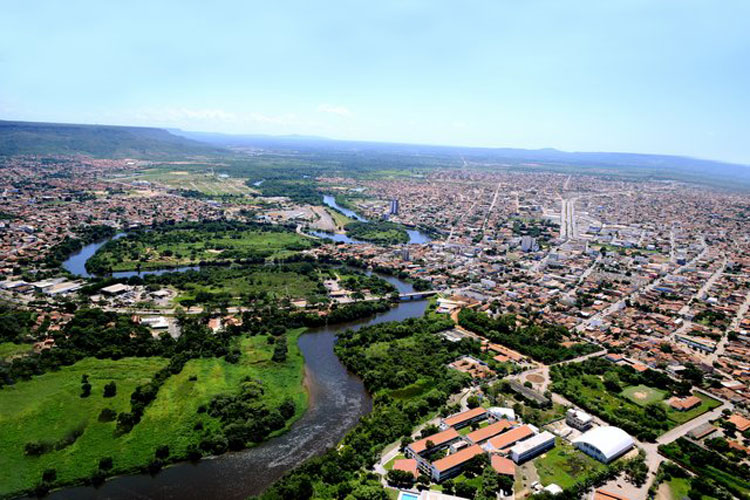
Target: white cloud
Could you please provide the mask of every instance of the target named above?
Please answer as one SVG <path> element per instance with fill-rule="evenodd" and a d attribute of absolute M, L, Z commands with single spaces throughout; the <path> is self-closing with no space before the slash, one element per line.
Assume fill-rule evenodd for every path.
<path fill-rule="evenodd" d="M 338 106 L 324 103 L 319 105 L 316 109 L 320 112 L 346 117 L 352 115 L 351 111 L 347 108 L 343 106 Z"/>

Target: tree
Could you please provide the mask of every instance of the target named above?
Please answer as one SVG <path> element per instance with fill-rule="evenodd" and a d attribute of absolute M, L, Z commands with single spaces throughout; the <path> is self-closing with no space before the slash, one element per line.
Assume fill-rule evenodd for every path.
<path fill-rule="evenodd" d="M 395 487 L 400 488 L 409 488 L 413 485 L 415 481 L 415 477 L 411 472 L 400 470 L 393 469 L 389 471 L 386 476 L 388 483 Z"/>
<path fill-rule="evenodd" d="M 108 398 L 114 397 L 115 396 L 117 391 L 116 385 L 117 384 L 113 381 L 104 386 L 103 397 Z"/>
<path fill-rule="evenodd" d="M 468 398 L 467 399 L 467 407 L 471 409 L 479 407 L 480 403 L 480 402 L 479 398 L 475 395 L 473 395 Z"/>
<path fill-rule="evenodd" d="M 104 457 L 99 460 L 99 469 L 103 470 L 104 471 L 109 471 L 113 466 L 113 461 L 112 457 L 107 456 L 109 457 Z"/>
<path fill-rule="evenodd" d="M 47 483 L 50 483 L 56 480 L 57 476 L 56 469 L 52 468 L 49 468 L 45 469 L 42 476 L 42 480 Z"/>

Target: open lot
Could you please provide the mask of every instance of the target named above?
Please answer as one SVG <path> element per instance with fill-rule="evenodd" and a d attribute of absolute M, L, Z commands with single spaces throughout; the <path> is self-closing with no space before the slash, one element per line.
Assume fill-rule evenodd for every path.
<path fill-rule="evenodd" d="M 541 484 L 545 486 L 554 483 L 565 489 L 573 486 L 577 483 L 586 480 L 591 474 L 605 470 L 606 466 L 576 449 L 558 438 L 556 442 L 556 446 L 533 461 Z"/>
<path fill-rule="evenodd" d="M 639 385 L 635 386 L 631 386 L 626 388 L 622 391 L 621 395 L 629 399 L 633 402 L 642 406 L 645 406 L 651 403 L 664 400 L 667 394 L 665 391 L 643 385 Z"/>

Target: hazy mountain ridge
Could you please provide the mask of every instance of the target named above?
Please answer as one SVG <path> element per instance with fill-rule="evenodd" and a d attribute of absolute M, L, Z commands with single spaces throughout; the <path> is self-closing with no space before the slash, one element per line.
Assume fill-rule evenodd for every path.
<path fill-rule="evenodd" d="M 23 154 L 83 154 L 96 157 L 127 158 L 160 158 L 173 156 L 214 154 L 221 152 L 220 148 L 172 134 L 163 129 L 157 128 L 102 125 L 87 125 L 4 121 L 0 121 L 0 156 L 7 156 Z"/>

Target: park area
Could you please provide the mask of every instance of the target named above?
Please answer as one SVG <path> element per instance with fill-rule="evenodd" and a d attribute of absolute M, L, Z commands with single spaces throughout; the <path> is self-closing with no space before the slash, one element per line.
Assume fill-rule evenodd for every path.
<path fill-rule="evenodd" d="M 168 268 L 204 263 L 233 261 L 242 259 L 262 262 L 269 259 L 281 259 L 315 246 L 314 241 L 291 230 L 254 224 L 247 224 L 224 222 L 187 223 L 131 233 L 126 237 L 110 241 L 98 250 L 86 263 L 88 271 L 102 273 L 122 271 Z"/>
<path fill-rule="evenodd" d="M 605 465 L 577 450 L 571 445 L 565 443 L 558 437 L 555 447 L 533 461 L 533 465 L 536 469 L 540 483 L 546 486 L 552 483 L 556 484 L 564 489 L 568 489 L 576 484 L 584 481 L 593 475 L 607 470 Z"/>
<path fill-rule="evenodd" d="M 156 372 L 167 365 L 168 360 L 160 357 L 111 359 L 86 358 L 74 364 L 0 389 L 0 421 L 4 430 L 0 437 L 0 453 L 3 465 L 0 469 L 0 498 L 31 490 L 40 483 L 45 470 L 55 469 L 57 484 L 71 484 L 89 479 L 97 473 L 103 458 L 111 458 L 110 474 L 139 471 L 153 460 L 158 447 L 167 445 L 171 457 L 184 458 L 190 445 L 196 446 L 205 438 L 221 431 L 221 422 L 198 409 L 209 403 L 215 395 L 236 393 L 246 377 L 261 381 L 265 390 L 261 401 L 274 408 L 289 397 L 295 402 L 295 417 L 286 422 L 286 428 L 305 411 L 307 398 L 303 385 L 303 359 L 296 341 L 303 328 L 288 333 L 288 358 L 282 363 L 271 361 L 274 346 L 269 344 L 265 335 L 237 339 L 241 355 L 235 365 L 222 358 L 199 358 L 188 361 L 180 372 L 169 377 L 159 390 L 155 400 L 146 408 L 141 421 L 128 433 L 116 433 L 116 422 L 102 417 L 102 410 L 109 409 L 117 413 L 129 411 L 131 395 L 136 387 L 149 382 Z M 87 375 L 92 393 L 87 397 L 81 397 L 83 375 Z M 110 382 L 116 383 L 116 395 L 104 398 L 103 387 Z M 40 446 L 47 451 L 37 454 L 28 454 L 29 443 Z"/>

